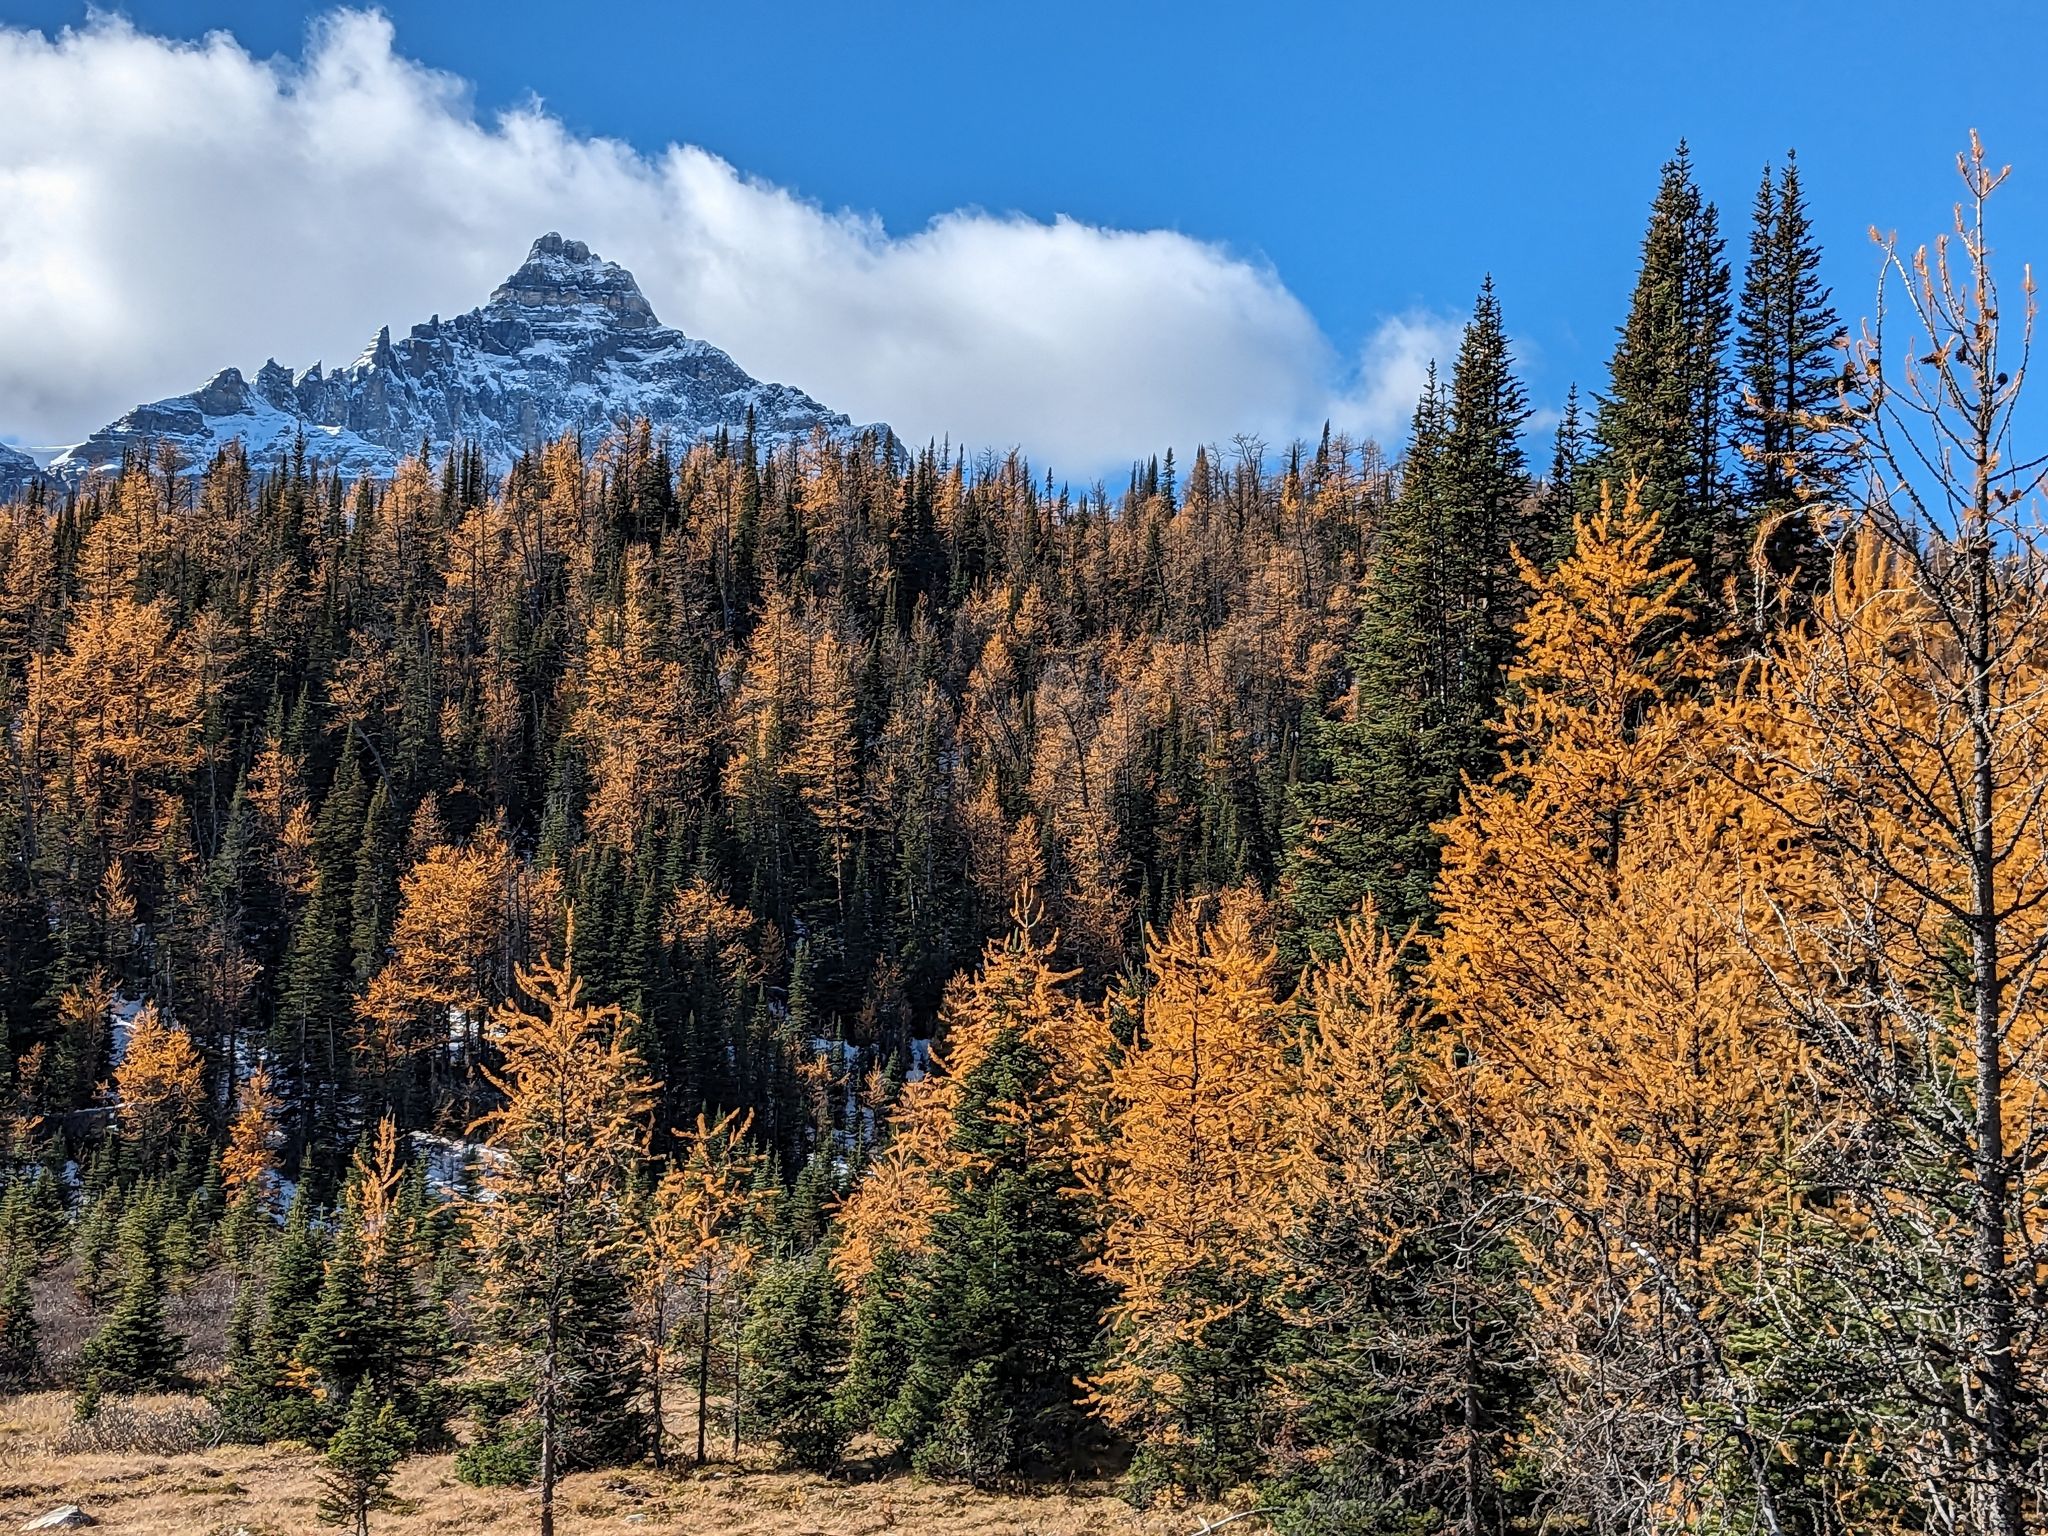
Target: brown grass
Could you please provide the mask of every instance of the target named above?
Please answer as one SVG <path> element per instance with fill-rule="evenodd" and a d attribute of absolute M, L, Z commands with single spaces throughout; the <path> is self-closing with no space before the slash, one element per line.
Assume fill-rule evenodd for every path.
<path fill-rule="evenodd" d="M 708 1536 L 1186 1536 L 1215 1511 L 1135 1512 L 1099 1482 L 1028 1496 L 984 1493 L 902 1477 L 853 1484 L 775 1469 L 753 1455 L 740 1464 L 658 1473 L 644 1467 L 568 1478 L 557 1497 L 561 1536 L 646 1530 Z M 225 1445 L 170 1453 L 107 1448 L 111 1432 L 95 1443 L 72 1430 L 70 1394 L 43 1393 L 0 1400 L 0 1531 L 13 1529 L 58 1504 L 77 1503 L 111 1536 L 291 1536 L 318 1531 L 316 1457 L 310 1450 Z M 472 1488 L 455 1481 L 452 1455 L 409 1459 L 393 1487 L 403 1507 L 372 1517 L 377 1536 L 465 1536 L 534 1530 L 536 1502 L 531 1491 Z M 127 1405 L 139 1429 L 196 1418 L 192 1398 L 160 1398 Z"/>

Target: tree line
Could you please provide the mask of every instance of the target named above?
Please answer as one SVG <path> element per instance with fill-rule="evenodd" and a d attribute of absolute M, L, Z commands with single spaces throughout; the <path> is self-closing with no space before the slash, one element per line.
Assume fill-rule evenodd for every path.
<path fill-rule="evenodd" d="M 1121 496 L 1062 489 L 1010 458 L 868 438 L 761 450 L 748 433 L 674 446 L 641 424 L 536 450 L 495 484 L 473 451 L 409 458 L 390 483 L 344 485 L 311 457 L 259 476 L 231 445 L 205 467 L 138 457 L 111 482 L 0 514 L 0 841 L 11 1163 L 0 1219 L 0 1375 L 100 1397 L 184 1379 L 165 1299 L 210 1274 L 230 1280 L 223 1363 L 203 1383 L 228 1434 L 327 1446 L 330 1516 L 363 1528 L 403 1454 L 456 1443 L 463 1477 L 537 1485 L 545 1532 L 564 1471 L 768 1443 L 820 1471 L 864 1453 L 983 1486 L 1112 1460 L 1133 1499 L 1227 1498 L 1285 1532 L 2024 1531 L 2044 1504 L 2042 1142 L 2048 583 L 2021 397 L 2032 290 L 2003 315 L 1984 219 L 2003 177 L 1972 140 L 1954 232 L 1917 253 L 1883 243 L 1879 311 L 1852 337 L 1832 308 L 1794 159 L 1764 171 L 1740 284 L 1683 146 L 1663 170 L 1604 391 L 1566 400 L 1543 473 L 1525 458 L 1530 412 L 1491 279 L 1396 459 L 1335 434 L 1277 452 L 1253 440 L 1140 462 Z M 90 1342 L 53 1360 L 37 1327 L 65 1286 L 93 1306 Z"/>

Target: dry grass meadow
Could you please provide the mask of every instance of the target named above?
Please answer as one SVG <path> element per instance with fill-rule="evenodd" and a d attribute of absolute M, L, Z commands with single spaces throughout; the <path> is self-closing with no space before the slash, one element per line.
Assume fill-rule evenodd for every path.
<path fill-rule="evenodd" d="M 204 1409 L 196 1398 L 162 1397 L 115 1404 L 90 1428 L 73 1425 L 69 1393 L 43 1393 L 0 1400 L 0 1531 L 15 1530 L 58 1504 L 78 1504 L 111 1536 L 291 1536 L 318 1531 L 316 1457 L 310 1450 L 234 1445 L 185 1448 L 206 1441 Z M 659 1473 L 645 1468 L 572 1476 L 557 1495 L 561 1536 L 644 1530 L 710 1536 L 1062 1536 L 1188 1536 L 1218 1511 L 1134 1512 L 1104 1483 L 1079 1483 L 1063 1490 L 1022 1495 L 984 1493 L 902 1477 L 850 1483 L 775 1469 L 765 1460 Z M 372 1518 L 377 1536 L 454 1536 L 534 1530 L 536 1498 L 527 1490 L 471 1488 L 455 1480 L 452 1455 L 409 1459 L 393 1487 L 400 1506 Z"/>

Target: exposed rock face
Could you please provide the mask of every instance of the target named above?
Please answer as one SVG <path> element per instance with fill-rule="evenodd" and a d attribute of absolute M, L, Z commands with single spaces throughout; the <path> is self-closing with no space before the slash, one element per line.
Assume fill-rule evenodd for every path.
<path fill-rule="evenodd" d="M 0 443 L 0 501 L 6 501 L 19 496 L 35 481 L 44 477 L 33 457 Z"/>
<path fill-rule="evenodd" d="M 720 349 L 660 323 L 629 271 L 552 232 L 535 241 L 524 263 L 477 309 L 445 321 L 437 315 L 396 341 L 387 326 L 353 364 L 325 373 L 318 363 L 298 374 L 270 360 L 249 380 L 236 368 L 225 369 L 197 391 L 137 407 L 51 462 L 49 475 L 70 483 L 119 464 L 124 453 L 147 444 L 173 443 L 192 467 L 202 467 L 228 439 L 241 439 L 254 466 L 267 469 L 290 455 L 303 435 L 308 458 L 352 476 L 386 476 L 424 441 L 441 450 L 457 442 L 480 446 L 492 468 L 501 473 L 526 449 L 572 431 L 601 435 L 623 417 L 646 417 L 680 449 L 721 427 L 738 430 L 752 407 L 758 439 L 770 444 L 808 435 L 815 428 L 847 432 L 853 423 L 792 386 L 755 381 Z"/>

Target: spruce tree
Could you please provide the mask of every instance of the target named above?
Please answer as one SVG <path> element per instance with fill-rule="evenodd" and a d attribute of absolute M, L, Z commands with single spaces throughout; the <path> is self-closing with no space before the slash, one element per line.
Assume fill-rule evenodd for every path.
<path fill-rule="evenodd" d="M 1554 435 L 1552 458 L 1540 501 L 1542 544 L 1523 551 L 1529 558 L 1549 570 L 1569 555 L 1573 536 L 1574 516 L 1585 493 L 1584 479 L 1586 446 L 1576 383 L 1569 386 Z"/>
<path fill-rule="evenodd" d="M 7 1262 L 4 1279 L 0 1281 L 0 1392 L 17 1393 L 32 1390 L 41 1374 L 42 1362 L 31 1284 L 34 1266 L 27 1255 L 18 1253 Z"/>
<path fill-rule="evenodd" d="M 1464 774 L 1488 771 L 1495 750 L 1489 727 L 1513 651 L 1522 600 L 1515 550 L 1548 542 L 1540 517 L 1534 519 L 1519 432 L 1528 415 L 1525 395 L 1514 374 L 1496 297 L 1488 280 L 1466 328 L 1448 394 L 1440 388 L 1433 368 L 1415 413 L 1398 496 L 1383 521 L 1368 596 L 1347 660 L 1353 686 L 1339 713 L 1320 718 L 1310 732 L 1310 764 L 1294 794 L 1283 882 L 1292 956 L 1328 948 L 1338 925 L 1369 895 L 1393 930 L 1429 918 L 1439 843 L 1432 826 L 1455 810 Z"/>
<path fill-rule="evenodd" d="M 836 1400 L 836 1387 L 845 1362 L 838 1291 L 821 1250 L 785 1260 L 769 1268 L 755 1289 L 751 1313 L 743 1333 L 743 1395 L 751 1423 L 808 1471 L 829 1471 L 836 1466 L 848 1437 Z"/>
<path fill-rule="evenodd" d="M 388 782 L 380 781 L 369 800 L 358 846 L 351 902 L 351 946 L 356 980 L 366 980 L 381 964 L 399 904 L 400 851 L 403 829 L 392 804 Z"/>
<path fill-rule="evenodd" d="M 89 1202 L 75 1228 L 72 1243 L 78 1269 L 77 1286 L 82 1299 L 92 1301 L 103 1292 L 109 1259 L 116 1248 L 124 1199 L 119 1186 L 110 1184 Z"/>
<path fill-rule="evenodd" d="M 1704 198 L 1693 177 L 1689 150 L 1683 142 L 1665 165 L 1642 245 L 1641 262 L 1631 306 L 1612 359 L 1608 393 L 1599 400 L 1594 433 L 1598 452 L 1587 494 L 1597 500 L 1597 480 L 1613 481 L 1617 498 L 1629 480 L 1642 479 L 1641 501 L 1664 521 L 1666 557 L 1691 561 L 1705 623 L 1719 603 L 1737 543 L 1736 504 L 1724 465 L 1728 385 L 1726 357 L 1731 317 L 1731 278 L 1714 204 Z"/>
<path fill-rule="evenodd" d="M 1796 598 L 1811 593 L 1824 577 L 1826 553 L 1812 512 L 1838 488 L 1842 459 L 1833 428 L 1840 404 L 1842 327 L 1819 274 L 1820 254 L 1805 207 L 1796 158 L 1791 153 L 1775 179 L 1766 166 L 1754 205 L 1750 255 L 1738 313 L 1736 351 L 1740 390 L 1735 409 L 1734 436 L 1741 456 L 1746 543 L 1759 545 L 1747 553 L 1762 556 L 1762 575 L 1791 586 Z"/>
<path fill-rule="evenodd" d="M 310 1201 L 301 1188 L 291 1204 L 268 1279 L 265 1304 L 265 1330 L 278 1350 L 288 1353 L 297 1347 L 322 1289 L 324 1245 L 312 1222 Z"/>
<path fill-rule="evenodd" d="M 345 1209 L 332 1244 L 320 1289 L 297 1343 L 296 1358 L 321 1373 L 330 1402 L 350 1399 L 359 1385 L 388 1361 L 390 1343 L 371 1304 L 360 1218 L 353 1209 Z"/>
<path fill-rule="evenodd" d="M 115 1307 L 81 1354 L 82 1377 L 89 1396 L 102 1392 L 133 1393 L 166 1387 L 176 1383 L 185 1341 L 170 1329 L 164 1307 L 164 1273 L 160 1254 L 140 1230 L 124 1240 L 121 1259 L 125 1279 Z"/>
<path fill-rule="evenodd" d="M 874 1265 L 861 1280 L 854 1301 L 848 1362 L 836 1395 L 835 1411 L 850 1432 L 872 1429 L 902 1393 L 913 1353 L 912 1262 L 897 1244 L 880 1252 Z"/>
<path fill-rule="evenodd" d="M 450 1391 L 447 1379 L 451 1346 L 445 1317 L 422 1288 L 421 1275 L 431 1272 L 438 1256 L 432 1236 L 423 1173 L 416 1166 L 402 1181 L 394 1207 L 367 1252 L 364 1276 L 381 1349 L 372 1373 L 417 1447 L 429 1447 L 445 1440 Z M 638 1385 L 630 1379 L 623 1384 L 629 1391 Z"/>
<path fill-rule="evenodd" d="M 58 1179 L 42 1168 L 36 1166 L 13 1178 L 0 1202 L 0 1266 L 20 1259 L 38 1267 L 61 1250 L 67 1224 L 64 1196 Z"/>
<path fill-rule="evenodd" d="M 272 1395 L 272 1362 L 268 1361 L 261 1346 L 262 1291 L 246 1280 L 239 1287 L 227 1328 L 225 1370 L 208 1395 L 220 1420 L 224 1439 L 243 1443 L 261 1443 L 266 1437 L 266 1419 Z"/>
<path fill-rule="evenodd" d="M 1284 883 L 1293 952 L 1312 951 L 1370 891 L 1392 923 L 1404 922 L 1426 908 L 1430 881 L 1431 791 L 1442 782 L 1441 722 L 1428 719 L 1445 669 L 1430 666 L 1430 651 L 1444 636 L 1448 610 L 1444 563 L 1451 553 L 1442 495 L 1446 407 L 1433 365 L 1413 418 L 1399 494 L 1382 524 L 1370 595 L 1347 657 L 1353 689 L 1338 713 L 1320 718 L 1310 730 L 1312 765 L 1295 792 Z"/>
<path fill-rule="evenodd" d="M 310 1439 L 318 1433 L 319 1405 L 312 1391 L 312 1373 L 296 1355 L 322 1291 L 324 1243 L 312 1223 L 310 1202 L 302 1189 L 294 1199 L 276 1249 L 265 1291 L 263 1319 L 255 1340 L 252 1379 L 261 1381 L 265 1401 L 263 1420 L 267 1439 Z"/>
<path fill-rule="evenodd" d="M 1075 1383 L 1091 1366 L 1105 1290 L 1087 1271 L 1092 1228 L 1075 1190 L 1075 1169 L 1033 1129 L 1032 1115 L 1051 1075 L 1043 1053 L 1014 1030 L 1006 1030 L 962 1081 L 951 1139 L 963 1162 L 945 1179 L 946 1208 L 935 1217 L 929 1256 L 912 1285 L 904 1313 L 908 1366 L 905 1382 L 878 1427 L 907 1447 L 919 1472 L 980 1482 L 1047 1462 L 1068 1446 L 1081 1424 Z"/>
<path fill-rule="evenodd" d="M 1471 714 L 1472 727 L 1491 716 L 1514 651 L 1523 605 L 1522 585 L 1515 562 L 1516 550 L 1540 560 L 1541 523 L 1527 516 L 1529 479 L 1519 435 L 1530 414 L 1525 390 L 1515 375 L 1492 278 L 1486 277 L 1462 337 L 1450 387 L 1449 425 L 1444 444 L 1441 489 L 1453 541 L 1449 606 L 1457 629 L 1458 666 L 1465 678 L 1443 684 L 1446 701 Z M 1475 765 L 1486 749 L 1475 743 L 1462 765 Z"/>
<path fill-rule="evenodd" d="M 354 975 L 351 936 L 356 852 L 361 842 L 367 801 L 353 734 L 346 738 L 334 781 L 315 823 L 312 845 L 313 887 L 293 934 L 284 971 L 273 1043 L 276 1054 L 297 1064 L 302 1110 L 311 1102 L 314 1085 L 336 1083 L 345 1067 L 339 1052 L 351 1022 L 349 1002 Z M 310 1130 L 301 1123 L 301 1136 Z"/>
<path fill-rule="evenodd" d="M 323 1523 L 353 1527 L 357 1536 L 367 1536 L 369 1513 L 388 1505 L 390 1482 L 409 1445 L 405 1429 L 390 1403 L 379 1398 L 372 1383 L 365 1379 L 354 1391 L 344 1417 L 325 1454 L 320 1480 L 322 1492 L 317 1511 Z"/>
<path fill-rule="evenodd" d="M 608 1256 L 583 1268 L 573 1280 L 575 1326 L 565 1334 L 565 1388 L 561 1453 L 565 1468 L 588 1469 L 634 1464 L 648 1449 L 651 1427 L 643 1407 L 646 1382 L 633 1345 L 628 1287 L 617 1263 Z"/>

